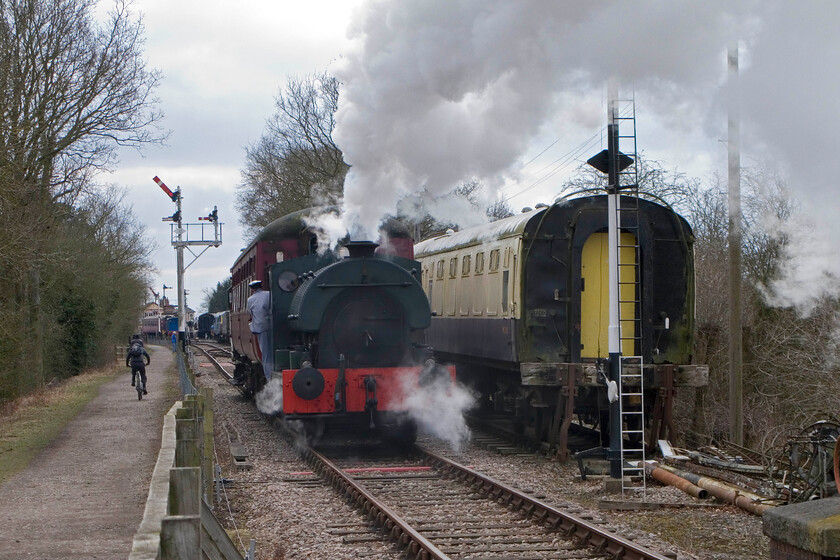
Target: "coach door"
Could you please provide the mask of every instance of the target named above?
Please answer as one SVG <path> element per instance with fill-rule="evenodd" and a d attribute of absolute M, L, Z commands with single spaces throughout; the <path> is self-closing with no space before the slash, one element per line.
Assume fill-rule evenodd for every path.
<path fill-rule="evenodd" d="M 604 232 L 592 234 L 584 244 L 581 256 L 581 358 L 608 358 L 609 297 L 608 234 Z M 621 351 L 623 355 L 634 355 L 633 343 L 635 318 L 637 310 L 635 303 L 635 266 L 621 266 L 619 291 L 620 309 L 623 341 Z M 620 263 L 624 265 L 635 264 L 635 237 L 629 233 L 620 233 Z"/>

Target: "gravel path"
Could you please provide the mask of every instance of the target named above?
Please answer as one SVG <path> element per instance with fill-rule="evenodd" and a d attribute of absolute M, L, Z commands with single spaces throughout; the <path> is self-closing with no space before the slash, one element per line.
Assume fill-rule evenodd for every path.
<path fill-rule="evenodd" d="M 158 454 L 164 414 L 173 405 L 177 378 L 172 367 L 173 355 L 167 348 L 150 346 L 151 364 L 147 368 L 149 394 L 140 402 L 130 384 L 130 370 L 126 368 L 118 378 L 102 386 L 99 394 L 32 463 L 29 467 L 0 486 L 0 558 L 7 560 L 126 559 L 131 549 L 133 537 L 142 517 L 152 471 Z"/>

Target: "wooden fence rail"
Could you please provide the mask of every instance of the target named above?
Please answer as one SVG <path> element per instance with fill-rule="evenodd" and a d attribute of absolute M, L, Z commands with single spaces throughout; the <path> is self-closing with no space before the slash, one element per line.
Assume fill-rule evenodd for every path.
<path fill-rule="evenodd" d="M 208 502 L 213 500 L 213 440 L 212 389 L 206 388 L 196 395 L 188 395 L 170 410 L 164 423 L 164 436 L 160 455 L 155 470 L 143 522 L 135 538 L 130 560 L 244 560 L 242 556 L 214 515 Z"/>

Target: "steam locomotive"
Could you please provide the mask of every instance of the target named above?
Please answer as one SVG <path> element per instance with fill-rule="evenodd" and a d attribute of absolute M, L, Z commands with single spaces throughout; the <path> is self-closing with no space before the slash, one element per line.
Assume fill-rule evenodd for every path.
<path fill-rule="evenodd" d="M 282 407 L 277 411 L 288 420 L 303 420 L 308 435 L 317 436 L 333 426 L 351 427 L 403 442 L 414 441 L 417 426 L 409 417 L 406 398 L 429 383 L 454 383 L 454 369 L 436 365 L 425 342 L 424 333 L 432 318 L 428 301 L 420 285 L 420 264 L 413 260 L 413 242 L 407 228 L 393 219 L 381 226 L 379 244 L 366 241 L 346 242 L 341 252 L 319 253 L 317 234 L 305 221 L 317 212 L 336 212 L 335 207 L 304 210 L 279 218 L 263 229 L 233 264 L 230 297 L 230 329 L 236 380 L 254 394 L 263 389 L 267 377 L 282 383 Z M 249 315 L 246 308 L 250 283 L 258 279 L 271 290 L 271 347 L 260 349 L 249 328 Z M 266 376 L 262 370 L 260 352 L 272 352 L 275 369 Z"/>
<path fill-rule="evenodd" d="M 569 428 L 574 415 L 599 431 L 603 442 L 607 442 L 610 423 L 605 360 L 608 356 L 607 199 L 605 195 L 570 198 L 485 225 L 428 239 L 414 247 L 422 268 L 422 284 L 431 303 L 433 317 L 427 338 L 439 358 L 458 364 L 458 378 L 480 394 L 485 409 L 518 413 L 519 430 L 532 425 L 537 436 L 557 446 L 560 457 L 566 457 Z M 672 418 L 676 386 L 702 386 L 708 382 L 708 367 L 691 364 L 694 329 L 694 270 L 692 230 L 686 221 L 667 206 L 642 198 L 621 196 L 622 224 L 619 244 L 621 345 L 626 371 L 635 372 L 639 410 L 646 415 L 652 440 L 677 434 Z"/>

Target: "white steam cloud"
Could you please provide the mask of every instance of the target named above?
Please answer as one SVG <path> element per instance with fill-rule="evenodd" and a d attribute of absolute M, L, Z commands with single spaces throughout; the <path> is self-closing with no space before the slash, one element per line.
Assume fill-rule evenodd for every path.
<path fill-rule="evenodd" d="M 424 189 L 436 197 L 474 176 L 490 186 L 499 186 L 549 117 L 558 110 L 565 90 L 603 90 L 606 77 L 613 76 L 629 81 L 648 77 L 659 90 L 667 90 L 670 83 L 684 81 L 694 87 L 693 76 L 720 69 L 728 38 L 734 36 L 741 9 L 738 4 L 719 2 L 720 10 L 688 3 L 667 4 L 581 3 L 539 1 L 469 0 L 454 2 L 441 0 L 422 2 L 370 1 L 359 10 L 350 31 L 356 48 L 334 69 L 342 84 L 335 138 L 352 167 L 345 186 L 345 208 L 348 218 L 368 231 L 406 195 Z M 696 56 L 715 44 L 705 56 Z M 666 47 L 676 42 L 682 49 Z"/>
<path fill-rule="evenodd" d="M 261 412 L 268 415 L 276 414 L 282 411 L 283 401 L 282 377 L 278 376 L 271 379 L 257 394 L 255 398 L 256 405 Z"/>
<path fill-rule="evenodd" d="M 618 78 L 621 91 L 634 89 L 640 128 L 656 132 L 640 139 L 640 149 L 671 165 L 714 164 L 712 171 L 725 172 L 726 104 L 726 50 L 736 39 L 741 44 L 742 162 L 760 156 L 772 158 L 785 167 L 795 193 L 812 192 L 823 208 L 837 206 L 830 197 L 840 166 L 833 152 L 840 118 L 840 76 L 824 64 L 840 47 L 834 23 L 840 15 L 840 4 L 831 0 L 806 0 L 795 3 L 771 0 L 656 1 L 559 2 L 551 0 L 429 0 L 421 2 L 371 0 L 357 10 L 349 32 L 355 45 L 332 70 L 342 83 L 335 138 L 351 168 L 345 185 L 344 229 L 370 238 L 384 215 L 393 214 L 406 197 L 435 199 L 467 180 L 477 179 L 492 189 L 517 176 L 524 154 L 540 133 L 567 137 L 571 148 L 604 125 L 605 116 L 593 114 L 593 99 L 603 99 L 607 78 Z M 800 276 L 795 289 L 806 290 L 823 276 L 811 274 L 814 266 L 829 274 L 840 272 L 840 264 L 816 256 L 798 267 L 812 278 Z M 835 219 L 831 228 L 821 233 L 832 248 L 840 246 L 840 227 Z"/>
<path fill-rule="evenodd" d="M 465 387 L 453 383 L 448 375 L 437 376 L 432 382 L 418 387 L 414 375 L 404 375 L 400 380 L 405 398 L 401 404 L 422 431 L 446 441 L 455 452 L 459 452 L 471 435 L 464 416 L 466 412 L 475 406 L 475 398 Z"/>

